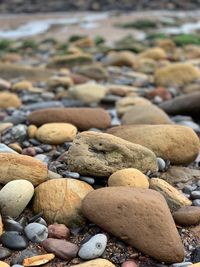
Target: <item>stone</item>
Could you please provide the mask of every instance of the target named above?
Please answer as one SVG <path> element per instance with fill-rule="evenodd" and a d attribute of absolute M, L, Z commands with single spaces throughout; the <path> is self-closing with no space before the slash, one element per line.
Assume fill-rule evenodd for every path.
<path fill-rule="evenodd" d="M 137 267 L 139 266 L 135 263 L 136 262 L 132 260 L 128 260 L 124 262 L 123 262 L 121 266 L 122 267 Z"/>
<path fill-rule="evenodd" d="M 153 105 L 145 105 L 145 109 L 143 105 L 135 105 L 130 109 L 127 110 L 122 117 L 122 124 L 167 124 L 171 124 L 172 122 L 168 116 L 163 110 L 152 104 Z"/>
<path fill-rule="evenodd" d="M 119 117 L 123 116 L 129 109 L 130 111 L 132 107 L 136 105 L 143 105 L 144 108 L 144 105 L 146 109 L 146 105 L 152 105 L 150 101 L 142 97 L 134 97 L 126 96 L 128 97 L 124 97 L 118 101 L 117 100 L 116 107 L 117 113 Z"/>
<path fill-rule="evenodd" d="M 200 199 L 200 190 L 196 190 L 192 192 L 191 193 L 191 198 L 194 199 Z"/>
<path fill-rule="evenodd" d="M 178 125 L 125 125 L 111 128 L 107 132 L 114 135 L 122 138 L 130 142 L 144 146 L 151 150 L 155 153 L 157 157 L 160 157 L 165 160 L 169 160 L 172 164 L 179 165 L 185 165 L 190 163 L 195 160 L 199 152 L 199 139 L 195 132 L 191 129 L 187 127 Z"/>
<path fill-rule="evenodd" d="M 23 266 L 39 266 L 45 264 L 49 262 L 55 258 L 55 255 L 51 253 L 52 254 L 46 254 L 35 256 L 28 258 L 24 259 L 23 264 Z"/>
<path fill-rule="evenodd" d="M 87 130 L 91 128 L 105 129 L 109 127 L 111 124 L 111 119 L 109 115 L 105 110 L 98 108 L 55 108 L 57 109 L 52 108 L 50 109 L 45 109 L 32 112 L 28 117 L 29 122 L 38 126 L 42 125 L 46 123 L 58 122 L 69 123 L 76 126 L 79 130 Z"/>
<path fill-rule="evenodd" d="M 126 168 L 128 169 L 123 169 L 115 172 L 109 177 L 108 181 L 108 185 L 111 186 L 128 186 L 142 188 L 149 188 L 149 183 L 147 177 L 140 171 L 136 169 L 132 168 Z"/>
<path fill-rule="evenodd" d="M 37 131 L 37 127 L 34 125 L 29 125 L 27 129 L 28 137 L 31 138 L 35 138 L 36 133 Z"/>
<path fill-rule="evenodd" d="M 173 211 L 185 206 L 191 206 L 192 204 L 192 202 L 180 192 L 175 188 L 169 184 L 165 181 L 161 179 L 157 178 L 153 178 L 151 179 L 150 180 L 150 188 L 157 191 L 163 195 L 166 200 L 170 209 L 171 210 Z"/>
<path fill-rule="evenodd" d="M 111 262 L 105 259 L 99 258 L 97 259 L 96 259 L 84 262 L 79 264 L 73 265 L 75 267 L 115 267 L 115 265 Z"/>
<path fill-rule="evenodd" d="M 70 171 L 74 171 L 79 173 L 85 175 L 100 177 L 109 177 L 113 173 L 118 170 L 132 167 L 138 169 L 144 173 L 151 169 L 152 172 L 157 171 L 157 165 L 156 158 L 153 152 L 144 147 L 139 145 L 133 144 L 122 139 L 108 134 L 88 131 L 80 133 L 76 138 L 66 154 L 66 160 L 67 164 Z"/>
<path fill-rule="evenodd" d="M 38 249 L 32 248 L 27 248 L 23 250 L 20 252 L 21 253 L 12 258 L 11 263 L 12 264 L 22 264 L 24 260 L 24 259 L 34 257 L 32 256 L 37 256 L 41 253 Z"/>
<path fill-rule="evenodd" d="M 139 54 L 139 57 L 145 58 L 149 58 L 155 60 L 162 60 L 167 58 L 167 54 L 166 54 L 165 50 L 159 47 L 152 47 L 154 48 L 149 48 L 147 49 L 143 52 Z"/>
<path fill-rule="evenodd" d="M 5 219 L 4 217 L 4 222 L 3 227 L 4 225 L 4 230 L 9 231 L 23 232 L 23 226 L 18 222 L 14 220 L 10 217 L 6 217 Z"/>
<path fill-rule="evenodd" d="M 47 180 L 48 175 L 48 171 L 47 166 L 38 160 L 29 156 L 16 154 L 12 153 L 0 153 L 0 183 L 2 184 L 6 184 L 9 182 L 14 180 L 25 179 L 32 183 L 35 186 Z"/>
<path fill-rule="evenodd" d="M 64 260 L 70 261 L 71 259 L 75 258 L 78 252 L 78 246 L 70 242 L 64 240 L 49 238 L 47 239 L 41 243 L 41 245 L 47 252 L 55 254 L 55 256 Z"/>
<path fill-rule="evenodd" d="M 200 100 L 200 92 L 195 92 L 195 93 L 184 95 L 178 96 L 170 100 L 164 102 L 159 105 L 165 112 L 171 115 L 180 115 L 180 114 L 184 115 L 188 115 L 193 116 L 198 118 L 200 112 L 200 108 L 199 104 Z"/>
<path fill-rule="evenodd" d="M 195 184 L 191 185 L 186 185 L 183 189 L 182 191 L 186 194 L 189 194 L 190 195 L 192 191 L 194 191 L 197 187 L 197 185 Z"/>
<path fill-rule="evenodd" d="M 104 188 L 98 189 L 90 193 L 83 199 L 82 206 L 82 211 L 85 216 L 94 223 L 116 236 L 120 238 L 135 248 L 159 261 L 168 263 L 181 262 L 184 258 L 184 249 L 179 235 L 164 197 L 159 193 L 153 190 L 147 189 L 142 189 L 127 187 L 108 187 Z"/>
<path fill-rule="evenodd" d="M 183 207 L 174 212 L 173 213 L 173 217 L 176 223 L 177 224 L 181 226 L 189 226 L 197 224 L 200 222 L 200 207 L 190 206 L 185 206 L 187 207 Z"/>
<path fill-rule="evenodd" d="M 107 91 L 107 88 L 104 86 L 103 85 L 91 82 L 89 82 L 84 84 L 78 85 L 71 87 L 70 88 L 68 91 L 71 98 L 78 100 L 83 103 L 88 104 L 97 103 L 101 101 L 105 96 Z"/>
<path fill-rule="evenodd" d="M 166 167 L 166 163 L 165 162 L 162 158 L 158 157 L 157 158 L 157 162 L 159 170 L 160 171 L 162 172 L 165 171 Z"/>
<path fill-rule="evenodd" d="M 7 183 L 0 191 L 0 207 L 2 215 L 7 216 L 15 217 L 19 216 L 26 207 L 30 201 L 34 193 L 34 188 L 32 184 L 29 181 L 25 180 L 17 180 Z"/>
<path fill-rule="evenodd" d="M 93 236 L 92 236 L 88 241 L 82 244 L 79 250 L 78 255 L 81 259 L 88 260 L 100 257 L 104 252 L 106 248 L 107 244 L 107 236 L 104 234 L 97 234 Z"/>
<path fill-rule="evenodd" d="M 5 130 L 10 128 L 14 125 L 12 123 L 8 123 L 4 122 L 6 123 L 3 122 L 1 123 L 0 124 L 0 133 L 1 133 Z"/>
<path fill-rule="evenodd" d="M 157 85 L 166 86 L 181 86 L 195 81 L 199 79 L 200 77 L 200 72 L 197 68 L 190 64 L 184 63 L 176 63 L 172 64 L 168 64 L 170 65 L 160 68 L 156 71 L 154 76 L 154 80 Z"/>
<path fill-rule="evenodd" d="M 21 105 L 21 101 L 19 97 L 15 94 L 7 92 L 0 92 L 0 108 L 3 109 L 10 108 L 8 107 L 19 108 Z"/>
<path fill-rule="evenodd" d="M 136 58 L 135 54 L 129 51 L 125 51 L 115 52 L 111 51 L 104 60 L 104 62 L 106 65 L 123 66 L 128 66 L 132 67 L 133 66 L 136 59 Z"/>
<path fill-rule="evenodd" d="M 65 67 L 69 68 L 79 65 L 77 66 L 83 65 L 87 65 L 93 63 L 93 57 L 89 54 L 79 53 L 77 54 L 76 54 L 56 56 L 49 61 L 47 65 L 47 67 L 52 68 L 61 68 Z"/>
<path fill-rule="evenodd" d="M 200 262 L 199 262 L 195 264 L 192 264 L 189 266 L 194 267 L 200 267 Z"/>
<path fill-rule="evenodd" d="M 169 266 L 172 267 L 187 267 L 192 265 L 192 263 L 190 262 L 184 262 L 186 261 L 179 263 L 175 263 Z"/>
<path fill-rule="evenodd" d="M 21 154 L 22 153 L 22 149 L 21 146 L 17 143 L 12 143 L 10 145 L 9 143 L 9 147 L 13 150 L 16 151 L 16 152 Z"/>
<path fill-rule="evenodd" d="M 77 128 L 73 125 L 68 123 L 47 123 L 38 128 L 38 129 L 36 133 L 36 139 L 44 143 L 57 145 L 59 144 L 63 144 L 64 142 L 68 142 L 72 141 L 75 137 L 77 132 Z"/>
<path fill-rule="evenodd" d="M 70 231 L 69 228 L 68 228 L 63 224 L 59 224 L 55 223 L 53 224 L 48 226 L 48 236 L 49 238 L 64 239 L 69 239 L 70 235 Z"/>
<path fill-rule="evenodd" d="M 0 247 L 0 260 L 3 260 L 11 256 L 11 251 L 9 249 L 2 247 Z"/>
<path fill-rule="evenodd" d="M 33 87 L 31 82 L 24 80 L 19 82 L 18 82 L 13 85 L 12 88 L 13 91 L 20 91 L 33 89 L 31 88 Z"/>
<path fill-rule="evenodd" d="M 0 143 L 0 153 L 15 153 L 13 154 L 17 153 L 17 152 L 6 145 L 2 143 Z"/>
<path fill-rule="evenodd" d="M 200 247 L 196 247 L 192 252 L 191 255 L 191 259 L 192 263 L 196 263 L 200 262 Z"/>
<path fill-rule="evenodd" d="M 197 199 L 193 200 L 193 205 L 196 206 L 200 206 L 200 199 Z"/>
<path fill-rule="evenodd" d="M 50 180 L 39 185 L 35 190 L 35 194 L 33 202 L 33 209 L 35 213 L 43 212 L 43 215 L 47 222 L 52 223 L 56 222 L 65 224 L 69 227 L 73 225 L 79 225 L 83 223 L 84 219 L 80 211 L 82 198 L 83 199 L 90 191 L 94 191 L 92 187 L 86 183 L 73 179 L 67 178 L 69 179 L 56 179 Z M 59 194 L 56 193 L 59 192 Z"/>
<path fill-rule="evenodd" d="M 158 66 L 157 62 L 156 61 L 156 60 L 150 58 L 140 57 L 134 62 L 134 69 L 139 72 L 147 74 L 153 74 L 157 68 Z"/>
<path fill-rule="evenodd" d="M 10 265 L 2 261 L 0 261 L 0 267 L 10 267 Z"/>
<path fill-rule="evenodd" d="M 31 223 L 27 225 L 24 230 L 25 233 L 27 238 L 32 242 L 35 243 L 40 243 L 46 239 L 47 239 L 48 235 L 48 228 L 45 226 L 39 223 Z"/>
<path fill-rule="evenodd" d="M 50 78 L 47 82 L 48 88 L 51 90 L 56 89 L 56 88 L 61 86 L 62 87 L 67 89 L 74 84 L 74 83 L 71 77 L 64 77 L 54 76 Z"/>
<path fill-rule="evenodd" d="M 6 247 L 13 250 L 21 250 L 25 249 L 28 245 L 28 243 L 27 239 L 18 232 L 12 231 L 7 232 L 7 231 L 3 233 L 0 238 L 1 243 Z"/>
<path fill-rule="evenodd" d="M 10 142 L 16 143 L 17 142 L 21 143 L 22 142 L 26 139 L 27 135 L 27 126 L 23 124 L 19 124 L 11 128 L 9 132 L 10 132 L 11 138 L 10 137 Z"/>
<path fill-rule="evenodd" d="M 8 81 L 0 78 L 0 90 L 6 90 L 4 91 L 11 89 L 11 83 Z"/>
<path fill-rule="evenodd" d="M 100 65 L 88 65 L 90 66 L 85 66 L 78 68 L 78 71 L 76 71 L 80 74 L 85 75 L 85 76 L 91 78 L 89 79 L 100 80 L 106 80 L 108 78 L 108 74 L 107 70 Z"/>

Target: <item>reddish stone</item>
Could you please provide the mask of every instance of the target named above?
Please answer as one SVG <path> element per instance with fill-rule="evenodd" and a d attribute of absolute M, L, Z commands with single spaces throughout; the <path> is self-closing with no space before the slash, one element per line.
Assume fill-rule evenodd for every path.
<path fill-rule="evenodd" d="M 172 96 L 170 92 L 164 88 L 163 87 L 159 87 L 155 89 L 154 90 L 147 93 L 146 97 L 149 99 L 153 99 L 157 96 L 158 96 L 163 100 L 168 100 L 172 99 Z"/>
<path fill-rule="evenodd" d="M 60 224 L 54 223 L 56 224 L 49 225 L 48 228 L 48 237 L 50 238 L 67 239 L 70 237 L 70 231 L 64 224 Z"/>
<path fill-rule="evenodd" d="M 132 260 L 128 260 L 124 262 L 123 262 L 121 266 L 122 267 L 137 267 L 139 266 L 135 263 L 136 262 Z"/>

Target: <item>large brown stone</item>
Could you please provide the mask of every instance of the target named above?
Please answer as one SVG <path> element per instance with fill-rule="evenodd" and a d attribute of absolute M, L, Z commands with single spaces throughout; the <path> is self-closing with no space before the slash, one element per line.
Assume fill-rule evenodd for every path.
<path fill-rule="evenodd" d="M 197 156 L 199 152 L 200 145 L 198 137 L 193 130 L 189 128 L 184 126 L 174 125 L 128 125 L 124 126 L 120 126 L 109 129 L 108 132 L 109 133 L 122 138 L 128 141 L 145 146 L 154 152 L 157 156 L 170 161 L 174 164 L 188 164 L 192 162 Z"/>
<path fill-rule="evenodd" d="M 50 180 L 39 185 L 35 190 L 35 195 L 33 203 L 33 209 L 35 213 L 43 212 L 45 219 L 50 223 L 54 223 L 54 222 L 66 224 L 67 226 L 78 225 L 83 224 L 84 220 L 80 210 L 81 206 L 81 202 L 84 197 L 93 189 L 90 185 L 84 182 L 69 178 L 65 179 L 61 178 L 62 179 L 56 179 Z"/>
<path fill-rule="evenodd" d="M 100 108 L 47 108 L 49 109 L 44 109 L 35 111 L 31 113 L 28 117 L 29 122 L 38 126 L 42 125 L 46 123 L 57 122 L 61 122 L 70 123 L 74 125 L 80 130 L 87 130 L 94 127 L 94 128 L 105 129 L 109 127 L 111 123 L 111 119 L 108 113 L 104 110 Z"/>
<path fill-rule="evenodd" d="M 157 165 L 156 158 L 153 152 L 148 149 L 144 147 L 139 145 L 133 144 L 122 139 L 108 134 L 103 133 L 91 132 L 83 132 L 77 136 L 72 145 L 69 149 L 66 155 L 66 159 L 69 169 L 76 172 L 80 173 L 84 175 L 88 175 L 100 177 L 108 177 L 114 172 L 121 169 L 133 167 L 145 173 L 149 170 L 153 171 L 153 172 L 157 170 Z"/>
<path fill-rule="evenodd" d="M 118 237 L 144 253 L 160 261 L 163 261 L 167 263 L 181 262 L 184 258 L 184 249 L 179 235 L 168 207 L 166 202 L 162 195 L 154 190 L 125 187 L 109 187 L 96 190 L 88 194 L 84 199 L 82 203 L 82 211 L 87 218 L 109 232 Z"/>
<path fill-rule="evenodd" d="M 183 207 L 173 213 L 173 217 L 176 223 L 177 224 L 183 226 L 189 226 L 194 225 L 200 222 L 200 207 L 190 206 L 186 206 L 188 207 Z"/>

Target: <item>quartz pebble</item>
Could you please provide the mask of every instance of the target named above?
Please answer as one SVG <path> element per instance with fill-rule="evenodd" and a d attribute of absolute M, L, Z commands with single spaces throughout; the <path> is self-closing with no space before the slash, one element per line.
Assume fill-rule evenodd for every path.
<path fill-rule="evenodd" d="M 46 239 L 47 239 L 48 235 L 48 231 L 47 227 L 41 224 L 37 223 L 31 223 L 25 227 L 24 231 L 26 235 L 29 240 L 35 243 L 40 243 Z"/>

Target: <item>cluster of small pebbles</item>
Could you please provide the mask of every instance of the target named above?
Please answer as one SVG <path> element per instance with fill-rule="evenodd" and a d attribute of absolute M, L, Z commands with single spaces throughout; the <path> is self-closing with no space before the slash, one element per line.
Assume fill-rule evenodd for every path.
<path fill-rule="evenodd" d="M 147 39 L 142 43 L 137 43 L 137 52 L 132 41 L 123 40 L 111 46 L 101 39 L 95 41 L 89 37 L 75 36 L 62 45 L 55 40 L 45 40 L 23 46 L 25 42 L 13 42 L 10 47 L 4 50 L 0 58 L 0 220 L 0 266 L 44 266 L 111 267 L 151 267 L 170 266 L 175 267 L 200 266 L 200 249 L 199 245 L 200 231 L 200 148 L 199 135 L 200 93 L 199 89 L 200 73 L 200 46 L 178 46 L 173 38 L 151 40 Z"/>

